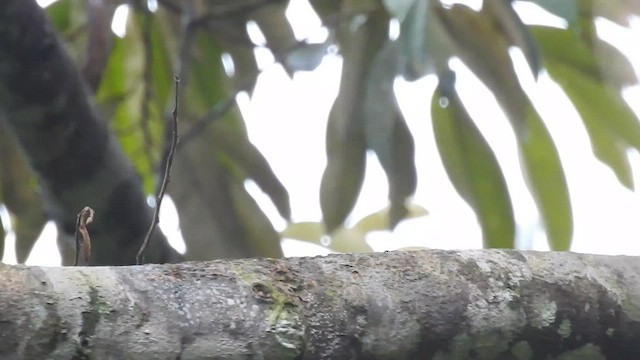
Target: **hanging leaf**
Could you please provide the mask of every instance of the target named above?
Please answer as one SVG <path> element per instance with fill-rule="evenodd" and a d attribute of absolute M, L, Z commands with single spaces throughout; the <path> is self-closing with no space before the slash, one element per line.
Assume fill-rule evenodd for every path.
<path fill-rule="evenodd" d="M 566 251 L 570 249 L 573 227 L 571 204 L 565 177 L 557 151 L 549 133 L 540 117 L 531 104 L 524 109 L 525 122 L 528 132 L 527 137 L 519 139 L 519 144 L 522 154 L 523 169 L 546 228 L 549 245 L 552 250 L 559 251 Z"/>
<path fill-rule="evenodd" d="M 615 87 L 621 88 L 629 86 L 633 86 L 637 84 L 639 80 L 633 66 L 628 58 L 615 47 L 609 43 L 598 38 L 593 44 L 594 49 L 593 53 L 599 66 L 602 78 L 608 83 Z"/>
<path fill-rule="evenodd" d="M 397 40 L 399 47 L 401 71 L 405 79 L 412 81 L 447 67 L 449 58 L 454 52 L 454 46 L 442 25 L 435 15 L 433 9 L 436 3 L 428 1 L 414 1 L 409 11 L 404 17 L 400 24 L 400 35 Z"/>
<path fill-rule="evenodd" d="M 581 38 L 576 35 L 573 31 L 540 26 L 531 26 L 530 30 L 539 45 L 543 57 L 547 60 L 552 60 L 572 67 L 584 75 L 597 81 L 609 84 L 616 89 L 636 84 L 638 79 L 632 66 L 627 58 L 618 50 L 600 39 L 594 39 L 595 43 L 592 44 L 593 50 L 589 48 Z"/>
<path fill-rule="evenodd" d="M 587 130 L 595 155 L 612 169 L 621 183 L 628 188 L 633 188 L 632 172 L 625 149 L 630 145 L 636 148 L 640 145 L 640 125 L 636 116 L 622 97 L 618 89 L 628 82 L 635 81 L 635 75 L 631 76 L 629 72 L 633 73 L 632 69 L 623 70 L 626 66 L 613 66 L 619 70 L 613 70 L 618 76 L 602 76 L 603 68 L 599 66 L 594 54 L 577 38 L 569 31 L 539 27 L 532 27 L 532 32 L 541 45 L 546 67 L 550 74 L 563 88 L 580 114 Z M 623 56 L 619 53 L 611 59 Z"/>
<path fill-rule="evenodd" d="M 612 169 L 621 183 L 629 189 L 633 189 L 633 181 L 632 172 L 626 152 L 629 143 L 637 149 L 640 144 L 640 126 L 638 120 L 633 112 L 619 94 L 593 79 L 586 76 L 572 67 L 550 60 L 545 65 L 550 74 L 563 88 L 580 114 L 587 130 L 595 155 Z"/>
<path fill-rule="evenodd" d="M 441 7 L 435 7 L 434 11 L 437 21 L 441 23 L 447 35 L 455 45 L 454 52 L 449 55 L 460 57 L 465 63 L 486 85 L 494 94 L 507 113 L 512 109 L 522 107 L 526 97 L 521 89 L 508 52 L 509 42 L 504 33 L 497 28 L 489 16 L 479 13 L 464 5 L 457 4 L 448 9 Z M 509 116 L 517 133 L 523 131 L 523 116 Z"/>
<path fill-rule="evenodd" d="M 387 176 L 389 185 L 389 196 L 391 207 L 390 212 L 389 225 L 392 230 L 407 213 L 405 202 L 416 191 L 417 179 L 414 157 L 414 141 L 412 136 L 397 103 L 393 89 L 394 81 L 399 69 L 399 53 L 395 43 L 388 42 L 376 56 L 368 75 L 364 107 L 365 129 L 368 147 L 375 152 Z"/>
<path fill-rule="evenodd" d="M 487 0 L 483 2 L 482 14 L 483 13 L 492 18 L 496 26 L 506 37 L 511 45 L 519 47 L 523 53 L 529 65 L 532 72 L 536 77 L 540 70 L 540 62 L 538 49 L 529 31 L 511 5 L 511 1 L 499 0 Z"/>
<path fill-rule="evenodd" d="M 339 92 L 329 115 L 327 131 L 327 165 L 323 174 L 320 191 L 320 201 L 325 225 L 329 233 L 343 224 L 355 204 L 363 182 L 365 169 L 366 141 L 364 131 L 362 96 L 365 92 L 367 80 L 366 76 L 371 66 L 372 59 L 384 43 L 387 34 L 388 18 L 385 13 L 375 13 L 363 18 L 357 17 L 353 19 L 351 24 L 344 24 L 337 35 L 344 61 Z"/>
<path fill-rule="evenodd" d="M 456 53 L 493 92 L 514 128 L 518 144 L 522 157 L 522 168 L 545 226 L 550 247 L 555 250 L 569 250 L 573 226 L 569 194 L 565 176 L 557 150 L 542 120 L 519 83 L 508 52 L 509 43 L 504 33 L 497 29 L 487 16 L 476 12 L 464 5 L 454 5 L 450 9 L 436 8 L 436 14 L 451 38 L 457 45 Z"/>
<path fill-rule="evenodd" d="M 483 232 L 483 243 L 485 248 L 513 248 L 515 236 L 515 224 L 513 211 L 505 180 L 495 155 L 467 112 L 454 89 L 453 84 L 448 85 L 440 85 L 434 94 L 431 107 L 433 128 L 437 146 L 449 178 L 457 191 L 474 210 L 477 216 Z"/>
<path fill-rule="evenodd" d="M 409 5 L 404 3 L 401 9 L 394 9 L 393 14 L 402 17 L 400 35 L 398 41 L 400 45 L 400 49 L 406 61 L 405 77 L 410 80 L 413 80 L 426 75 L 434 71 L 433 59 L 432 58 L 433 52 L 430 46 L 431 45 L 427 38 L 430 24 L 430 1 L 413 1 L 407 13 L 404 8 Z"/>
<path fill-rule="evenodd" d="M 338 114 L 337 110 L 331 112 L 328 125 L 327 136 L 327 165 L 322 176 L 320 192 L 320 199 L 324 222 L 329 232 L 340 226 L 354 207 L 364 179 L 366 146 L 362 134 L 356 134 L 357 129 L 342 129 L 337 127 L 344 124 L 336 124 L 345 116 Z M 346 130 L 347 133 L 339 133 Z"/>

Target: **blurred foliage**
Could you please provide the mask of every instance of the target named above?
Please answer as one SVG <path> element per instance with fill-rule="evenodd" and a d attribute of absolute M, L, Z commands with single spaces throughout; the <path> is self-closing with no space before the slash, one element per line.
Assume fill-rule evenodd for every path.
<path fill-rule="evenodd" d="M 313 0 L 309 1 L 330 33 L 325 43 L 298 41 L 285 15 L 288 1 L 158 1 L 159 8 L 152 13 L 143 1 L 130 1 L 125 37 L 116 37 L 109 29 L 116 7 L 126 2 L 114 0 L 60 0 L 46 9 L 70 54 L 81 69 L 99 107 L 142 178 L 145 191 L 150 195 L 158 184 L 166 147 L 168 115 L 173 73 L 179 73 L 182 83 L 180 125 L 181 140 L 169 191 L 177 205 L 190 259 L 238 256 L 280 256 L 279 238 L 284 237 L 317 243 L 339 252 L 372 251 L 365 240 L 367 232 L 394 228 L 402 219 L 426 214 L 409 201 L 417 188 L 414 141 L 396 99 L 393 85 L 398 76 L 410 81 L 435 73 L 440 81 L 431 101 L 434 136 L 448 176 L 458 193 L 475 210 L 486 247 L 514 247 L 515 223 L 511 199 L 497 158 L 460 100 L 455 89 L 455 74 L 449 69 L 448 60 L 458 56 L 494 94 L 515 131 L 524 174 L 539 211 L 552 249 L 569 250 L 573 231 L 570 199 L 563 168 L 548 130 L 518 81 L 508 49 L 514 45 L 522 50 L 534 76 L 544 69 L 562 86 L 582 117 L 596 157 L 609 166 L 624 186 L 634 188 L 627 149 L 640 149 L 640 124 L 621 95 L 621 88 L 638 82 L 628 60 L 617 49 L 596 37 L 594 19 L 601 16 L 626 26 L 630 15 L 640 13 L 636 0 L 527 0 L 566 20 L 568 29 L 524 25 L 508 0 L 485 0 L 480 12 L 460 4 L 445 6 L 436 0 Z M 239 91 L 252 92 L 259 72 L 252 49 L 266 45 L 290 76 L 299 71 L 313 71 L 334 44 L 343 58 L 340 90 L 329 115 L 326 145 L 328 162 L 321 182 L 320 201 L 324 223 L 291 223 L 280 235 L 244 188 L 244 181 L 251 179 L 268 195 L 284 220 L 291 221 L 289 194 L 258 149 L 249 142 L 243 119 L 234 100 Z M 18 259 L 24 261 L 44 220 L 35 182 L 14 144 L 0 130 L 0 200 L 10 211 L 14 231 L 18 232 Z M 367 150 L 376 154 L 387 176 L 389 207 L 349 227 L 343 226 L 357 201 L 364 177 Z M 255 22 L 265 36 L 266 44 L 252 44 L 246 27 L 249 21 Z M 389 39 L 390 20 L 399 21 L 399 38 Z"/>
<path fill-rule="evenodd" d="M 341 226 L 328 235 L 322 222 L 303 222 L 291 223 L 280 233 L 282 237 L 295 240 L 306 242 L 324 247 L 333 252 L 352 253 L 371 252 L 373 250 L 366 241 L 367 234 L 376 231 L 384 231 L 389 229 L 392 224 L 392 209 L 389 207 L 368 215 L 359 220 L 354 225 L 349 227 Z M 407 204 L 407 213 L 405 219 L 410 219 L 417 218 L 428 215 L 428 211 L 419 205 L 413 204 Z"/>

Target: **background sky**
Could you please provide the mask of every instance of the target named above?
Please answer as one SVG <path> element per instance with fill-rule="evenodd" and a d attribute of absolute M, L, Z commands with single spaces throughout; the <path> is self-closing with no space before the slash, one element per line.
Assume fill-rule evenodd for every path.
<path fill-rule="evenodd" d="M 239 94 L 237 99 L 247 123 L 250 139 L 263 153 L 290 193 L 293 221 L 320 221 L 319 184 L 326 162 L 324 136 L 329 111 L 338 91 L 341 61 L 338 55 L 327 56 L 315 72 L 297 73 L 291 80 L 265 48 L 256 50 L 257 61 L 263 70 L 251 100 L 246 93 Z M 560 88 L 544 72 L 534 80 L 520 51 L 513 48 L 511 52 L 523 86 L 531 95 L 534 104 L 544 119 L 556 143 L 567 175 L 575 222 L 573 251 L 604 254 L 640 255 L 640 195 L 622 187 L 609 169 L 593 157 L 588 138 L 578 114 Z M 416 162 L 418 166 L 418 189 L 413 201 L 430 211 L 428 216 L 402 222 L 393 233 L 379 232 L 370 234 L 367 239 L 375 250 L 390 250 L 410 246 L 450 249 L 482 247 L 481 233 L 473 211 L 457 194 L 447 178 L 433 138 L 430 114 L 431 97 L 437 81 L 434 75 L 411 83 L 398 79 L 395 85 L 399 103 L 416 141 Z M 480 81 L 456 58 L 449 63 L 457 73 L 457 88 L 464 103 L 494 150 L 504 172 L 513 201 L 518 229 L 518 247 L 525 249 L 548 250 L 538 214 L 521 173 L 513 131 L 494 98 Z M 353 222 L 387 205 L 387 185 L 385 175 L 375 155 L 368 154 L 365 183 L 356 207 L 348 222 Z M 630 30 L 600 18 L 597 23 L 598 34 L 630 58 L 636 71 L 640 75 L 640 49 L 635 45 L 640 37 L 640 19 L 633 18 Z M 321 42 L 327 33 L 305 0 L 292 0 L 288 13 L 298 38 Z M 60 261 L 55 245 L 55 226 L 49 223 L 26 264 L 35 265 L 59 265 Z M 527 2 L 516 2 L 516 9 L 526 23 L 566 27 L 566 22 Z M 171 201 L 164 201 L 161 213 L 161 227 L 180 249 L 179 227 L 175 210 Z M 245 184 L 279 230 L 286 226 L 267 197 L 250 181 Z M 326 254 L 325 248 L 287 239 L 282 243 L 287 256 Z M 640 85 L 625 89 L 624 96 L 636 113 L 640 115 Z M 636 180 L 640 178 L 640 155 L 635 151 L 629 152 Z M 4 263 L 15 263 L 14 251 L 5 251 Z M 255 43 L 262 43 L 260 32 L 250 26 Z M 13 235 L 10 231 L 5 246 L 13 248 Z M 0 208 L 3 223 L 8 224 L 6 211 Z M 481 1 L 461 1 L 477 8 Z M 115 21 L 114 30 L 120 31 L 121 21 Z"/>

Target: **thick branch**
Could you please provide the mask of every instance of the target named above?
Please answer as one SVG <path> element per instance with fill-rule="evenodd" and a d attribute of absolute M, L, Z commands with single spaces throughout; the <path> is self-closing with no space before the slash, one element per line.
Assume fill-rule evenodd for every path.
<path fill-rule="evenodd" d="M 0 358 L 59 359 L 87 356 L 97 359 L 405 359 L 547 359 L 554 358 L 599 359 L 640 359 L 640 263 L 637 258 L 554 253 L 479 250 L 475 251 L 423 251 L 278 260 L 260 259 L 109 268 L 75 268 L 0 267 L 0 280 L 4 284 L 0 292 Z"/>
<path fill-rule="evenodd" d="M 96 210 L 96 219 L 91 231 L 93 245 L 92 264 L 130 264 L 135 262 L 135 256 L 152 217 L 135 170 L 123 154 L 104 121 L 100 120 L 92 107 L 77 70 L 65 52 L 43 12 L 34 0 L 2 0 L 0 4 L 0 109 L 40 178 L 48 203 L 48 215 L 56 221 L 58 228 L 70 235 L 74 232 L 77 213 L 87 205 Z M 176 262 L 181 258 L 168 244 L 160 233 L 155 241 L 147 256 L 149 262 Z"/>

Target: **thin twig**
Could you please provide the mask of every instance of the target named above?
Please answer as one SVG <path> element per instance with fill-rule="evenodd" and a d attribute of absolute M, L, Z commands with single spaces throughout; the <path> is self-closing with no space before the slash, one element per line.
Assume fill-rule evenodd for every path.
<path fill-rule="evenodd" d="M 179 148 L 187 144 L 191 140 L 200 135 L 207 126 L 223 116 L 235 103 L 235 97 L 241 90 L 235 90 L 226 98 L 215 105 L 208 113 L 196 120 L 194 124 L 189 127 L 182 136 Z"/>
<path fill-rule="evenodd" d="M 84 262 L 83 265 L 89 265 L 89 261 L 91 253 L 91 242 L 87 227 L 93 220 L 95 214 L 94 210 L 89 207 L 84 207 L 82 211 L 78 213 L 75 231 L 75 255 L 74 266 L 78 266 L 79 260 L 80 248 L 83 248 L 83 258 Z"/>
<path fill-rule="evenodd" d="M 170 172 L 176 147 L 178 142 L 178 130 L 179 86 L 180 80 L 178 76 L 175 76 L 174 80 L 175 84 L 175 105 L 172 114 L 173 122 L 172 120 L 173 132 L 171 144 L 167 157 L 163 181 L 157 196 L 152 223 L 138 252 L 136 258 L 136 262 L 138 265 L 142 264 L 144 254 L 149 245 L 153 233 L 159 222 L 159 213 L 162 201 L 170 179 Z"/>

